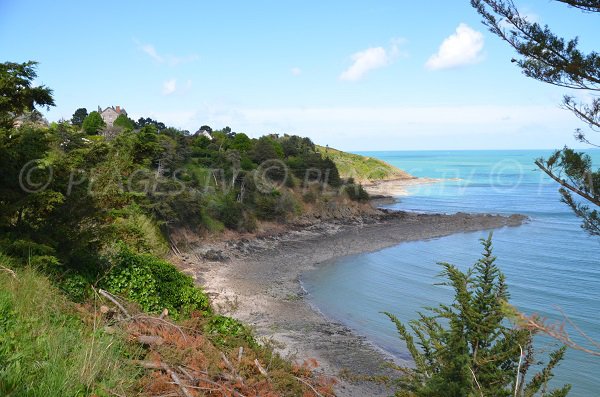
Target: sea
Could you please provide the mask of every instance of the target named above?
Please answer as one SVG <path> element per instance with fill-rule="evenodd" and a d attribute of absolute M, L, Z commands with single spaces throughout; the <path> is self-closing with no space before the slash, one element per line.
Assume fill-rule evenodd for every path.
<path fill-rule="evenodd" d="M 398 197 L 388 208 L 423 213 L 465 213 L 525 214 L 530 220 L 521 226 L 493 230 L 493 246 L 498 265 L 506 277 L 512 303 L 525 314 L 536 314 L 554 323 L 567 322 L 567 330 L 576 343 L 600 351 L 600 237 L 589 236 L 580 226 L 581 222 L 560 199 L 558 185 L 535 166 L 534 159 L 551 155 L 552 151 L 544 150 L 509 151 L 389 151 L 357 153 L 383 160 L 418 177 L 440 178 L 446 181 L 433 184 L 416 185 L 408 189 L 408 195 Z M 407 242 L 375 252 L 337 258 L 304 275 L 301 281 L 311 303 L 326 316 L 343 324 L 401 362 L 410 362 L 410 356 L 391 322 L 382 312 L 389 311 L 405 322 L 416 318 L 423 307 L 452 302 L 452 290 L 440 284 L 441 261 L 451 263 L 464 270 L 476 263 L 482 251 L 480 239 L 488 237 L 489 231 L 477 231 L 421 241 Z M 555 371 L 554 384 L 572 383 L 571 397 L 600 396 L 600 357 L 569 348 L 563 361 Z M 559 345 L 555 340 L 539 335 L 536 345 L 542 359 Z M 589 150 L 594 165 L 600 166 L 600 150 Z M 587 337 L 599 345 L 594 346 Z"/>

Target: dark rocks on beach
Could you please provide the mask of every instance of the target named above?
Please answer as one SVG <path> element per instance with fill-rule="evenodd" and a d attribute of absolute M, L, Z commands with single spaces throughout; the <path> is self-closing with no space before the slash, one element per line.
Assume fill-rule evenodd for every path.
<path fill-rule="evenodd" d="M 218 262 L 224 262 L 226 261 L 230 258 L 224 254 L 222 250 L 209 249 L 203 254 L 202 255 L 203 258 L 209 261 Z"/>

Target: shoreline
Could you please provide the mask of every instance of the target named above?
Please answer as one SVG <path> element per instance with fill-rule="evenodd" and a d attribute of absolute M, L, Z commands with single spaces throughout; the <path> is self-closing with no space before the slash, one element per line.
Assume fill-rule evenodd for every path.
<path fill-rule="evenodd" d="M 310 303 L 301 284 L 301 275 L 336 258 L 376 251 L 408 241 L 424 240 L 460 233 L 521 225 L 527 218 L 521 215 L 506 216 L 483 214 L 423 214 L 382 211 L 380 216 L 360 218 L 353 222 L 321 222 L 307 226 L 298 226 L 280 234 L 211 243 L 193 253 L 197 259 L 183 264 L 184 270 L 192 274 L 210 296 L 217 311 L 232 316 L 253 327 L 257 336 L 271 341 L 281 354 L 302 361 L 309 358 L 315 358 L 321 366 L 316 371 L 339 378 L 340 372 L 348 372 L 357 376 L 394 375 L 380 366 L 392 358 L 385 351 L 345 326 L 326 317 Z M 381 385 L 370 382 L 341 379 L 337 387 L 338 396 L 386 396 L 392 392 Z M 206 259 L 206 249 L 226 253 L 228 258 Z"/>
<path fill-rule="evenodd" d="M 415 186 L 432 184 L 445 182 L 448 181 L 456 181 L 461 180 L 456 178 L 450 179 L 429 178 L 423 177 L 413 177 L 409 178 L 399 178 L 374 181 L 363 185 L 364 189 L 369 193 L 369 195 L 377 199 L 380 198 L 395 198 L 409 195 L 408 188 Z"/>

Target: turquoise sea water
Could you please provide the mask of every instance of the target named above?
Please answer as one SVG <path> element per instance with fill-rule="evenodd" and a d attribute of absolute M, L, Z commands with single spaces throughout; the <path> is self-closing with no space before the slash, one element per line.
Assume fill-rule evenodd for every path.
<path fill-rule="evenodd" d="M 411 187 L 409 196 L 400 197 L 391 208 L 422 212 L 481 212 L 506 214 L 519 213 L 529 215 L 531 221 L 517 228 L 505 228 L 494 231 L 494 245 L 497 262 L 507 277 L 512 303 L 525 313 L 536 313 L 549 319 L 562 320 L 561 310 L 591 338 L 600 341 L 600 238 L 588 236 L 580 227 L 580 222 L 559 199 L 558 186 L 533 165 L 534 158 L 550 155 L 550 151 L 425 151 L 421 152 L 371 152 L 362 154 L 379 158 L 420 177 L 458 179 L 436 184 Z M 399 359 L 410 359 L 404 346 L 398 339 L 394 327 L 380 311 L 391 311 L 404 321 L 416 318 L 416 313 L 423 307 L 451 301 L 451 292 L 445 287 L 433 285 L 441 280 L 435 276 L 442 270 L 436 263 L 442 261 L 453 263 L 463 269 L 471 265 L 479 258 L 481 250 L 479 239 L 488 235 L 483 232 L 463 233 L 442 238 L 406 243 L 376 252 L 337 259 L 304 276 L 302 281 L 312 303 L 326 315 L 347 325 Z M 573 383 L 572 397 L 600 396 L 600 358 L 569 349 L 564 361 L 556 371 L 556 382 Z M 541 337 L 538 342 L 543 351 L 548 351 L 555 345 L 551 339 Z M 600 151 L 590 151 L 595 165 L 600 165 Z M 583 338 L 570 328 L 576 342 L 585 343 Z"/>

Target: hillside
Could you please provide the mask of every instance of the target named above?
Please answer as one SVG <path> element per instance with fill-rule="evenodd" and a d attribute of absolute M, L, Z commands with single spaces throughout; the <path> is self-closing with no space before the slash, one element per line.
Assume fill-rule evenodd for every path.
<path fill-rule="evenodd" d="M 368 183 L 382 180 L 405 179 L 411 179 L 413 176 L 385 162 L 378 159 L 350 153 L 331 148 L 316 145 L 316 149 L 323 157 L 331 159 L 335 164 L 342 178 L 348 178 L 352 177 L 356 182 L 363 183 Z"/>

